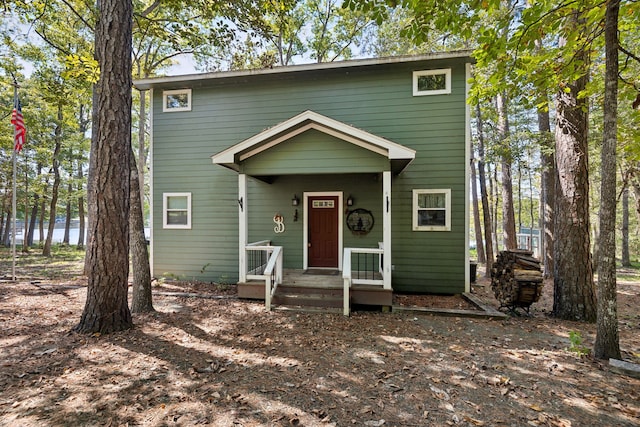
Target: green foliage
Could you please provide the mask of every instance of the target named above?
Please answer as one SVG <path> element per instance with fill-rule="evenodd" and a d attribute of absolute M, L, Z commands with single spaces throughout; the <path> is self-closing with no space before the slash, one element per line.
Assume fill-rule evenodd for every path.
<path fill-rule="evenodd" d="M 210 265 L 211 264 L 210 262 L 206 264 L 201 268 L 200 273 L 203 274 L 204 274 L 206 270 Z"/>
<path fill-rule="evenodd" d="M 339 58 L 348 59 L 352 56 L 351 45 L 360 45 L 363 39 L 364 31 L 372 24 L 363 12 L 340 7 L 338 0 L 307 0 L 304 9 L 306 13 L 306 18 L 310 23 L 310 36 L 308 40 L 308 44 L 311 55 L 310 56 L 318 62 L 330 62 Z"/>
<path fill-rule="evenodd" d="M 170 272 L 163 272 L 159 280 L 163 283 L 167 281 L 176 281 L 181 280 L 182 277 L 180 275 Z"/>
<path fill-rule="evenodd" d="M 86 55 L 76 54 L 70 54 L 65 57 L 65 64 L 67 69 L 63 74 L 64 78 L 71 80 L 80 78 L 84 78 L 90 83 L 97 83 L 99 76 L 99 69 L 97 61 L 92 57 Z"/>
<path fill-rule="evenodd" d="M 228 275 L 224 274 L 221 274 L 216 284 L 217 289 L 220 290 L 225 290 L 229 289 L 229 288 L 232 283 Z"/>
<path fill-rule="evenodd" d="M 591 350 L 583 345 L 583 337 L 579 331 L 569 331 L 570 346 L 568 350 L 575 353 L 580 357 L 588 356 L 591 352 Z"/>

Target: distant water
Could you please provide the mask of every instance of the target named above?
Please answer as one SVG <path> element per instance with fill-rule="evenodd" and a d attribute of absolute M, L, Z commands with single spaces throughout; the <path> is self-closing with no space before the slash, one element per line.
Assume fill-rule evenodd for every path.
<path fill-rule="evenodd" d="M 80 233 L 78 228 L 69 228 L 69 244 L 74 245 L 78 244 L 78 241 Z M 62 243 L 64 238 L 65 230 L 56 228 L 53 232 L 52 243 Z M 34 233 L 34 243 L 40 242 L 39 230 L 35 228 Z M 22 236 L 18 234 L 18 242 L 22 243 Z M 46 238 L 47 234 L 47 230 L 45 228 L 44 235 L 42 241 Z M 85 244 L 86 242 L 86 229 L 85 231 Z"/>
<path fill-rule="evenodd" d="M 53 232 L 52 243 L 63 243 L 65 231 L 64 228 L 55 228 Z M 69 228 L 69 245 L 77 245 L 79 236 L 79 228 Z M 34 231 L 34 244 L 36 244 L 40 241 L 39 230 L 36 228 Z M 16 244 L 21 245 L 23 241 L 23 236 L 21 231 L 17 235 Z M 150 233 L 150 229 L 145 227 L 145 234 L 149 239 Z M 47 230 L 45 228 L 44 234 L 45 239 L 48 231 Z M 84 243 L 86 243 L 86 229 L 85 232 L 85 239 Z"/>

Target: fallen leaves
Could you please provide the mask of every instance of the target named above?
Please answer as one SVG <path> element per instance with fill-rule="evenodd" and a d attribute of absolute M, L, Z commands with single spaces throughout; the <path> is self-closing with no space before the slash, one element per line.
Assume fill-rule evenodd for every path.
<path fill-rule="evenodd" d="M 587 360 L 577 361 L 565 353 L 563 322 L 540 317 L 499 322 L 479 320 L 357 312 L 351 316 L 266 312 L 261 304 L 247 301 L 186 298 L 177 301 L 185 310 L 170 313 L 166 311 L 137 317 L 134 331 L 91 337 L 68 333 L 82 309 L 83 290 L 69 292 L 64 304 L 59 304 L 60 294 L 22 296 L 3 308 L 19 313 L 20 317 L 0 317 L 4 337 L 0 375 L 0 416 L 11 421 L 28 413 L 59 425 L 79 420 L 72 414 L 81 413 L 85 424 L 111 424 L 257 426 L 347 425 L 362 426 L 439 425 L 466 426 L 523 425 L 561 427 L 633 423 L 638 417 L 639 381 L 622 378 L 610 382 L 609 373 Z M 177 300 L 159 296 L 157 301 L 170 308 Z M 30 316 L 36 310 L 49 317 Z M 586 410 L 576 410 L 576 405 L 585 405 Z"/>
<path fill-rule="evenodd" d="M 34 352 L 34 355 L 39 356 L 48 355 L 46 354 L 51 354 L 57 351 L 59 349 L 56 347 L 52 347 L 54 348 L 50 348 L 40 351 Z"/>

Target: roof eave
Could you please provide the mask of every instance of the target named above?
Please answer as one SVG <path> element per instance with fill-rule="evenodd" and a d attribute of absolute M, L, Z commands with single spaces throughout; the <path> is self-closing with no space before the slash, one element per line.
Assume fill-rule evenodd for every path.
<path fill-rule="evenodd" d="M 157 86 L 163 86 L 181 84 L 189 85 L 206 80 L 263 75 L 283 74 L 297 72 L 331 69 L 349 68 L 365 66 L 433 60 L 456 59 L 468 59 L 467 63 L 473 61 L 471 49 L 447 52 L 436 52 L 427 54 L 363 59 L 294 65 L 262 69 L 214 72 L 179 75 L 175 76 L 156 77 L 134 80 L 134 87 L 140 90 L 147 90 Z"/>

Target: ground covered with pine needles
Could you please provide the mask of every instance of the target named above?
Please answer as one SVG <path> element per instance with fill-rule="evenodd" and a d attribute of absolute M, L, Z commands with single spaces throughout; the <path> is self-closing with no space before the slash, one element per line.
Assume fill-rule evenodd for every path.
<path fill-rule="evenodd" d="M 134 316 L 135 329 L 103 336 L 89 336 L 71 332 L 81 316 L 86 292 L 86 278 L 81 276 L 81 260 L 63 259 L 54 264 L 33 254 L 20 258 L 17 282 L 0 282 L 0 426 L 169 426 L 173 425 L 254 426 L 527 426 L 640 426 L 640 380 L 612 372 L 607 363 L 592 359 L 588 353 L 595 338 L 595 325 L 550 318 L 552 284 L 546 284 L 541 302 L 533 304 L 531 316 L 514 316 L 500 320 L 418 314 L 411 312 L 387 313 L 356 310 L 352 316 L 284 311 L 265 312 L 262 303 L 238 300 L 233 285 L 159 282 L 154 288 L 155 313 Z M 618 281 L 620 338 L 624 360 L 640 363 L 640 281 L 631 275 Z M 472 292 L 488 304 L 498 307 L 486 279 L 480 279 Z M 4 251 L 0 264 L 5 275 L 10 262 Z"/>

